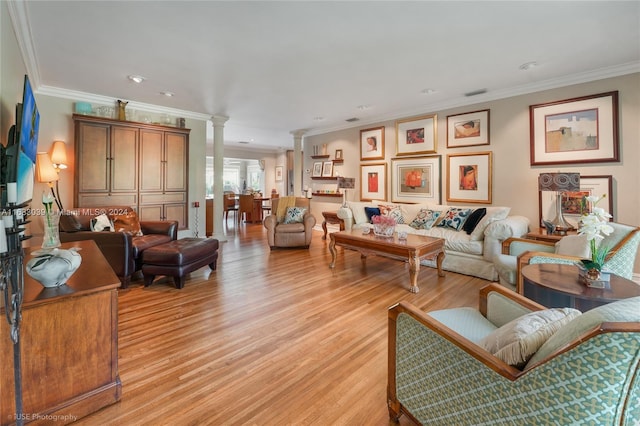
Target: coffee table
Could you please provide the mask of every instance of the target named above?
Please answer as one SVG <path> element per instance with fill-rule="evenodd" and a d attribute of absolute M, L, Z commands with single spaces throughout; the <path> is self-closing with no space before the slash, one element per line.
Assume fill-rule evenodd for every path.
<path fill-rule="evenodd" d="M 544 263 L 542 264 L 531 264 L 522 268 L 523 282 L 522 295 L 550 308 L 559 307 L 571 307 L 584 312 L 598 306 L 629 297 L 640 296 L 640 285 L 632 281 L 611 273 L 610 289 L 604 289 L 588 287 L 578 280 L 578 268 L 573 265 Z"/>
<path fill-rule="evenodd" d="M 417 280 L 421 259 L 435 258 L 439 276 L 445 276 L 442 265 L 445 256 L 444 249 L 444 239 L 417 235 L 408 235 L 406 240 L 399 240 L 396 233 L 391 237 L 377 237 L 372 232 L 363 235 L 362 229 L 353 229 L 348 231 L 341 231 L 330 234 L 330 240 L 329 249 L 332 255 L 332 259 L 329 267 L 334 269 L 336 258 L 336 245 L 359 251 L 363 260 L 370 254 L 378 255 L 409 262 L 410 290 L 413 294 L 419 292 Z"/>

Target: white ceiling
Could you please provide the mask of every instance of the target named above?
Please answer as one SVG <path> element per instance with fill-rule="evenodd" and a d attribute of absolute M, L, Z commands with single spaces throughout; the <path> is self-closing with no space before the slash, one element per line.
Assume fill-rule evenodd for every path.
<path fill-rule="evenodd" d="M 225 144 L 251 141 L 247 148 L 292 147 L 292 130 L 307 129 L 312 134 L 403 117 L 545 89 L 640 71 L 640 2 L 584 1 L 553 2 L 527 1 L 498 2 L 428 1 L 319 1 L 257 2 L 227 1 L 30 1 L 9 5 L 13 21 L 20 21 L 16 32 L 27 60 L 27 69 L 40 93 L 92 94 L 205 115 L 225 115 L 230 118 L 225 127 Z M 147 78 L 139 86 L 126 79 L 132 73 Z M 539 65 L 526 72 L 518 67 L 533 60 Z M 488 93 L 468 98 L 463 94 L 485 88 Z M 176 94 L 170 98 L 158 94 L 164 90 Z M 354 117 L 361 119 L 352 125 L 344 120 Z"/>

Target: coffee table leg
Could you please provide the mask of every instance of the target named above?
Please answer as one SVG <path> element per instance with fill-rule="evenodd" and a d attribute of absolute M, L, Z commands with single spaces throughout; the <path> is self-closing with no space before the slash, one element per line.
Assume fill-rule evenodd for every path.
<path fill-rule="evenodd" d="M 445 257 L 445 255 L 444 251 L 440 251 L 442 252 L 438 253 L 436 261 L 437 265 L 438 274 L 440 277 L 444 277 L 445 275 L 445 273 L 443 269 L 442 268 L 443 261 Z"/>
<path fill-rule="evenodd" d="M 408 260 L 409 266 L 410 282 L 410 286 L 409 291 L 412 293 L 419 293 L 419 288 L 417 282 L 418 275 L 420 268 L 420 263 L 419 259 L 417 255 L 411 255 Z"/>
<path fill-rule="evenodd" d="M 324 232 L 322 239 L 325 240 L 326 240 L 328 230 L 327 229 L 327 224 L 326 220 L 324 220 L 321 225 Z"/>
<path fill-rule="evenodd" d="M 335 264 L 336 256 L 335 239 L 333 235 L 334 234 L 330 234 L 330 238 L 329 249 L 332 256 L 331 262 L 329 266 L 332 270 L 334 268 Z"/>

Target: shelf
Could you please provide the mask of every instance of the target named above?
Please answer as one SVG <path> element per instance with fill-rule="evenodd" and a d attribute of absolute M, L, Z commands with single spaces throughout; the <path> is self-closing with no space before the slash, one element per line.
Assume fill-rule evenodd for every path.
<path fill-rule="evenodd" d="M 345 161 L 342 159 L 335 159 L 333 160 L 332 160 L 334 164 L 338 163 L 342 163 Z"/>
<path fill-rule="evenodd" d="M 312 155 L 311 158 L 314 159 L 326 159 L 330 157 L 330 155 Z"/>
<path fill-rule="evenodd" d="M 343 193 L 328 193 L 330 194 L 324 193 L 312 193 L 312 196 L 315 197 L 342 197 L 343 195 Z"/>
<path fill-rule="evenodd" d="M 337 179 L 337 175 L 336 177 L 311 177 L 312 180 L 335 180 Z"/>

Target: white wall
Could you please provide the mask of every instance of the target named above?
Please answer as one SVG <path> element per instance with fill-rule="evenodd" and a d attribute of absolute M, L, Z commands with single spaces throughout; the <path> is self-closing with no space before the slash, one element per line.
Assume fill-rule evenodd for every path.
<path fill-rule="evenodd" d="M 446 198 L 447 154 L 488 151 L 493 151 L 493 173 L 492 206 L 510 206 L 512 214 L 522 215 L 529 218 L 534 228 L 538 222 L 538 201 L 537 178 L 541 172 L 569 171 L 591 176 L 596 175 L 613 175 L 614 216 L 617 222 L 640 226 L 640 169 L 637 165 L 640 161 L 640 74 L 629 75 L 566 87 L 443 111 L 424 111 L 424 115 L 438 113 L 438 129 L 437 154 L 442 155 L 442 203 L 447 205 Z M 538 104 L 607 92 L 619 90 L 620 162 L 567 165 L 544 167 L 530 165 L 529 105 Z M 305 160 L 304 169 L 311 169 L 314 161 L 310 156 L 314 145 L 328 144 L 328 151 L 332 159 L 336 149 L 343 149 L 344 157 L 343 176 L 356 177 L 356 189 L 348 192 L 348 200 L 359 200 L 360 174 L 359 130 L 385 125 L 385 161 L 388 165 L 387 188 L 388 200 L 390 200 L 391 176 L 391 158 L 395 158 L 396 146 L 395 121 L 387 121 L 320 135 L 305 137 Z M 490 108 L 490 145 L 446 149 L 446 116 Z M 312 200 L 312 209 L 319 218 L 321 211 L 337 209 L 341 202 L 341 198 L 329 198 L 323 197 Z M 304 185 L 322 185 L 325 181 L 314 181 L 305 173 Z M 640 271 L 640 255 L 636 260 L 635 271 Z M 374 163 L 370 161 L 362 164 Z"/>

